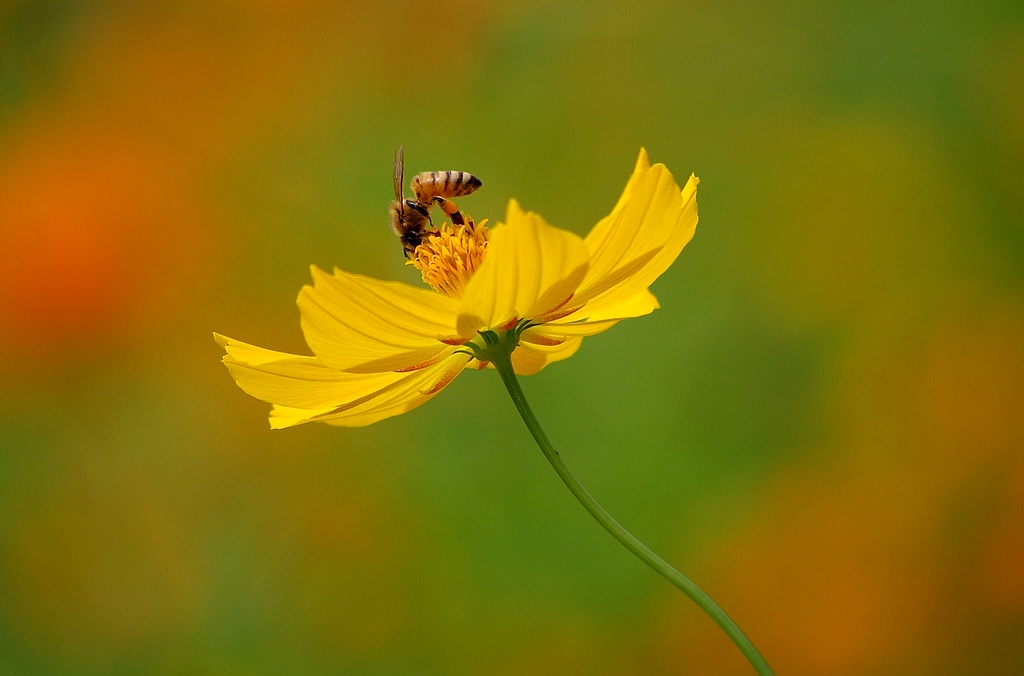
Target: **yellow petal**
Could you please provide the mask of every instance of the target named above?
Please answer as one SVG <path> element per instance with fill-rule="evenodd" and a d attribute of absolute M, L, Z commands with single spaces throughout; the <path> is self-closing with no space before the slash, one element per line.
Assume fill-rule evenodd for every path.
<path fill-rule="evenodd" d="M 271 403 L 300 408 L 335 407 L 341 402 L 352 401 L 372 394 L 392 385 L 408 374 L 396 373 L 361 374 L 344 372 L 328 367 L 315 357 L 293 355 L 264 349 L 219 335 L 218 340 L 228 353 L 222 360 L 240 388 L 255 398 Z"/>
<path fill-rule="evenodd" d="M 470 357 L 450 349 L 447 359 L 431 367 L 408 373 L 389 372 L 368 374 L 344 372 L 329 367 L 314 357 L 300 356 L 267 350 L 222 336 L 216 338 L 229 353 L 222 359 L 239 387 L 252 396 L 274 405 L 271 416 L 271 427 L 278 428 L 318 420 L 340 425 L 363 425 L 404 412 L 422 404 L 437 394 L 463 369 Z"/>
<path fill-rule="evenodd" d="M 663 164 L 650 165 L 646 152 L 641 150 L 633 173 L 622 195 L 610 215 L 601 220 L 585 238 L 591 258 L 589 271 L 575 300 L 588 302 L 583 314 L 603 313 L 608 306 L 635 298 L 671 265 L 694 234 L 697 223 L 696 187 L 698 180 L 693 174 L 681 190 L 672 175 Z"/>
<path fill-rule="evenodd" d="M 238 360 L 253 364 L 260 364 L 271 361 L 294 358 L 314 359 L 315 358 L 270 350 L 235 340 L 221 334 L 213 333 L 215 340 L 226 352 L 230 356 Z"/>
<path fill-rule="evenodd" d="M 319 413 L 329 412 L 332 409 L 326 408 L 318 411 L 316 410 L 295 408 L 273 405 L 269 416 L 269 420 L 271 429 L 283 429 L 312 421 L 313 417 Z"/>
<path fill-rule="evenodd" d="M 537 341 L 543 341 L 548 338 L 543 331 L 543 326 L 526 330 L 523 334 L 520 343 L 511 355 L 513 367 L 516 374 L 521 375 L 532 375 L 538 372 L 548 364 L 566 359 L 573 355 L 578 349 L 582 341 L 582 337 L 557 338 L 555 344 L 545 344 Z"/>
<path fill-rule="evenodd" d="M 401 374 L 401 379 L 371 396 L 333 406 L 314 408 L 299 408 L 275 405 L 271 411 L 270 422 L 272 428 L 279 429 L 309 422 L 323 422 L 334 425 L 352 427 L 363 426 L 404 413 L 425 403 L 442 391 L 463 369 L 470 356 L 462 354 L 456 354 L 434 367 L 407 374 Z"/>
<path fill-rule="evenodd" d="M 504 327 L 518 319 L 542 317 L 570 300 L 587 271 L 588 255 L 584 242 L 575 234 L 550 226 L 534 213 L 525 213 L 514 200 L 509 203 L 506 222 L 491 231 L 487 256 L 480 268 L 466 286 L 458 319 L 458 333 L 466 338 L 473 338 L 480 329 Z"/>
<path fill-rule="evenodd" d="M 345 419 L 347 423 L 336 422 L 332 419 L 328 420 L 322 420 L 317 416 L 325 416 L 330 414 L 333 409 L 314 410 L 284 407 L 275 405 L 271 410 L 269 421 L 272 429 L 283 429 L 306 423 L 323 421 L 332 424 L 355 427 L 368 425 L 390 416 L 399 414 L 405 411 L 399 411 L 389 415 L 380 415 L 380 411 L 369 414 L 351 414 L 337 419 L 340 420 Z"/>
<path fill-rule="evenodd" d="M 304 287 L 297 300 L 302 317 L 302 330 L 311 349 L 325 364 L 338 369 L 359 372 L 374 372 L 412 369 L 435 362 L 450 347 L 440 341 L 454 336 L 458 302 L 434 292 L 395 282 L 386 282 L 337 270 L 331 276 L 314 266 L 312 270 L 314 285 Z"/>
<path fill-rule="evenodd" d="M 562 320 L 546 323 L 542 328 L 546 333 L 556 336 L 586 336 L 595 335 L 612 327 L 619 321 L 648 314 L 659 307 L 658 300 L 646 289 L 633 296 L 614 303 L 610 302 L 603 303 L 597 310 L 592 312 L 589 304 L 580 311 Z M 578 315 L 587 315 L 585 319 L 574 319 Z"/>
<path fill-rule="evenodd" d="M 283 429 L 311 422 L 323 422 L 337 426 L 354 427 L 365 426 L 396 415 L 406 412 L 409 408 L 397 408 L 393 410 L 375 410 L 368 413 L 355 413 L 349 412 L 332 414 L 332 408 L 316 410 L 293 408 L 274 405 L 271 410 L 269 418 L 271 429 Z"/>

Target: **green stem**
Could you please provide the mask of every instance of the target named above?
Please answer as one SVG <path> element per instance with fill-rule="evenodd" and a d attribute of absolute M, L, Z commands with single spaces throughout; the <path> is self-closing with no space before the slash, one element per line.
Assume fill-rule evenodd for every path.
<path fill-rule="evenodd" d="M 495 350 L 488 355 L 499 373 L 515 405 L 529 430 L 557 474 L 576 498 L 603 528 L 638 558 L 683 592 L 713 619 L 739 649 L 754 668 L 758 674 L 773 674 L 774 672 L 753 644 L 731 618 L 704 592 L 695 584 L 672 566 L 661 558 L 619 524 L 590 494 L 566 466 L 541 427 L 526 399 L 514 371 L 508 350 Z"/>

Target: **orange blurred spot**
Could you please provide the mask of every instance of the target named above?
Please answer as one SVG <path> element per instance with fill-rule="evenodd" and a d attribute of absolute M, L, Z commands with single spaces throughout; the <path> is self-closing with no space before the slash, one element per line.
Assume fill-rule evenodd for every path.
<path fill-rule="evenodd" d="M 914 532 L 923 525 L 889 517 L 899 511 L 902 497 L 897 484 L 875 492 L 843 479 L 831 480 L 821 476 L 787 476 L 768 497 L 767 511 L 711 553 L 704 572 L 696 571 L 698 583 L 737 621 L 780 674 L 865 674 L 889 662 L 915 638 L 930 609 L 938 575 L 937 565 L 923 554 L 924 539 Z M 688 673 L 720 673 L 721 664 L 734 664 L 739 654 L 714 624 L 702 617 L 682 619 L 682 614 L 694 612 L 689 606 L 671 609 L 673 617 L 663 635 L 667 645 L 670 634 L 687 637 L 668 650 L 673 665 Z"/>
<path fill-rule="evenodd" d="M 942 454 L 942 468 L 961 470 L 982 465 L 1003 454 L 1010 454 L 1024 447 L 1024 434 L 1019 424 L 1024 409 L 1024 309 L 1015 306 L 995 307 L 989 299 L 971 296 L 961 300 L 939 324 L 926 347 L 923 377 L 919 385 L 924 415 L 921 427 L 929 436 L 929 446 Z"/>
<path fill-rule="evenodd" d="M 1007 615 L 1019 614 L 1024 608 L 1024 462 L 1018 464 L 1009 486 L 1006 504 L 987 520 L 980 539 L 977 579 L 984 599 L 996 612 Z"/>
<path fill-rule="evenodd" d="M 199 243 L 199 224 L 188 195 L 172 167 L 152 147 L 92 130 L 74 130 L 70 136 L 44 130 L 29 137 L 0 167 L 0 314 L 0 343 L 8 357 L 54 360 L 112 345 L 119 345 L 178 314 L 170 298 L 182 298 L 192 287 L 195 269 L 203 250 Z"/>

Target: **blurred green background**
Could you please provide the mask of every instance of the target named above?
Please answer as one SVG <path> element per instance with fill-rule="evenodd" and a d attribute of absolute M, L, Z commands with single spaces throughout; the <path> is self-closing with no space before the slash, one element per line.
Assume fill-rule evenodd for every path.
<path fill-rule="evenodd" d="M 1022 673 L 1024 663 L 1024 12 L 1019 2 L 788 3 L 550 2 L 337 3 L 318 0 L 178 3 L 0 2 L 0 670 L 5 673 L 748 674 L 739 653 L 695 606 L 616 545 L 573 501 L 524 431 L 494 372 L 467 373 L 440 397 L 412 413 L 358 430 L 315 425 L 271 433 L 265 405 L 238 391 L 220 362 L 212 330 L 267 347 L 305 353 L 294 301 L 313 264 L 417 283 L 386 223 L 393 149 L 404 142 L 408 171 L 464 169 L 482 176 L 485 188 L 461 204 L 475 217 L 500 220 L 509 197 L 582 235 L 615 204 L 641 145 L 683 180 L 692 170 L 702 178 L 698 235 L 654 288 L 663 309 L 584 342 L 578 355 L 524 381 L 527 393 L 569 465 L 612 514 L 706 589 L 740 624 L 780 672 L 796 674 Z"/>

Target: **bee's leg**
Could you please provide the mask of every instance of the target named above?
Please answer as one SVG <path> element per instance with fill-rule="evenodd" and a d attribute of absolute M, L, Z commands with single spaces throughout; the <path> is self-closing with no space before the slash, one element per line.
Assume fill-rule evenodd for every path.
<path fill-rule="evenodd" d="M 433 228 L 433 226 L 428 207 L 422 203 L 412 200 L 406 200 L 405 203 L 407 207 L 424 216 Z"/>
<path fill-rule="evenodd" d="M 436 195 L 433 200 L 450 219 L 453 224 L 458 225 L 464 225 L 465 221 L 462 214 L 458 209 L 457 205 L 452 201 Z"/>

